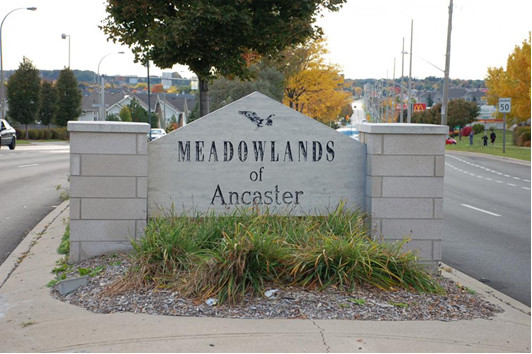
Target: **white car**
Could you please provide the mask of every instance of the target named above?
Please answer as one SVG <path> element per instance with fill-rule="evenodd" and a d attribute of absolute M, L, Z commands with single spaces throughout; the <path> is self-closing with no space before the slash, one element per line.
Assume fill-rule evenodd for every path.
<path fill-rule="evenodd" d="M 151 139 L 150 137 L 150 133 L 148 133 L 148 141 L 152 141 L 157 139 L 165 135 L 166 135 L 166 133 L 164 129 L 158 128 L 155 128 L 151 129 Z"/>
<path fill-rule="evenodd" d="M 336 131 L 348 136 L 356 140 L 359 140 L 359 131 L 353 126 L 347 126 L 345 127 L 344 127 L 336 129 Z"/>

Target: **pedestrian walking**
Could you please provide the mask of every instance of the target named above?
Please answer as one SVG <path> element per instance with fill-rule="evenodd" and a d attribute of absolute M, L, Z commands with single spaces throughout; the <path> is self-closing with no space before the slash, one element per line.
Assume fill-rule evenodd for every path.
<path fill-rule="evenodd" d="M 488 146 L 488 137 L 486 133 L 485 133 L 483 137 L 482 136 L 483 144 L 484 146 Z"/>
<path fill-rule="evenodd" d="M 469 135 L 469 139 L 470 145 L 473 145 L 473 140 L 474 134 L 472 129 Z"/>
<path fill-rule="evenodd" d="M 490 136 L 491 143 L 493 146 L 496 139 L 496 135 L 494 131 L 492 129 Z"/>

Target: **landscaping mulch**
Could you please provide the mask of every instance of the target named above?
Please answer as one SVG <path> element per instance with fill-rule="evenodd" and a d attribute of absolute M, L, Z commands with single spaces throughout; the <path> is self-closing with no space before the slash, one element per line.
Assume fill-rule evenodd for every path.
<path fill-rule="evenodd" d="M 130 290 L 116 296 L 105 296 L 102 292 L 125 275 L 130 263 L 128 255 L 99 256 L 80 263 L 77 267 L 94 269 L 100 266 L 106 267 L 102 272 L 90 278 L 87 286 L 81 287 L 66 295 L 60 295 L 54 286 L 52 293 L 54 297 L 64 302 L 85 308 L 96 313 L 110 313 L 123 312 L 144 313 L 156 315 L 258 319 L 282 318 L 287 319 L 338 319 L 391 321 L 424 320 L 451 321 L 482 318 L 487 319 L 503 311 L 500 307 L 491 303 L 470 289 L 465 288 L 442 276 L 436 276 L 436 280 L 446 291 L 445 295 L 414 293 L 403 290 L 386 291 L 367 285 L 360 285 L 353 292 L 347 293 L 331 288 L 321 291 L 292 287 L 278 288 L 268 287 L 262 297 L 245 296 L 241 304 L 235 305 L 224 304 L 218 305 L 213 300 L 205 302 L 181 297 L 179 293 L 164 289 L 156 289 Z M 78 276 L 76 268 L 66 277 L 71 278 Z"/>

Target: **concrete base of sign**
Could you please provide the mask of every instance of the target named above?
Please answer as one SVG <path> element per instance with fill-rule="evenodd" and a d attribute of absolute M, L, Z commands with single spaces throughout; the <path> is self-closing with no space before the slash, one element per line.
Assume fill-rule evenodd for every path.
<path fill-rule="evenodd" d="M 418 251 L 418 257 L 432 269 L 436 269 L 441 257 L 441 237 L 443 225 L 443 184 L 445 160 L 445 137 L 448 131 L 448 126 L 417 124 L 386 124 L 364 123 L 359 125 L 360 141 L 367 145 L 366 194 L 366 210 L 371 218 L 373 237 L 381 237 L 387 240 L 401 240 L 405 238 L 412 239 L 405 247 Z"/>
<path fill-rule="evenodd" d="M 147 159 L 147 135 L 150 125 L 142 123 L 99 122 L 69 122 L 70 144 L 70 261 L 78 262 L 98 255 L 131 249 L 130 239 L 142 236 L 146 224 L 147 212 L 147 180 L 148 176 Z"/>

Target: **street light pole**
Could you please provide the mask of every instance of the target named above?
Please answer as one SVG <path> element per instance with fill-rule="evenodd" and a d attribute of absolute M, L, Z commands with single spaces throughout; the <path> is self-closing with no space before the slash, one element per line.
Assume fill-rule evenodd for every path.
<path fill-rule="evenodd" d="M 108 56 L 114 54 L 125 54 L 123 53 L 125 52 L 122 51 L 118 52 L 112 52 L 107 54 L 103 56 L 99 62 L 97 71 L 101 81 L 100 96 L 99 116 L 98 119 L 100 121 L 104 121 L 105 119 L 105 106 L 104 85 L 104 77 L 102 74 L 100 77 L 100 66 L 103 60 L 104 59 Z"/>
<path fill-rule="evenodd" d="M 441 112 L 441 125 L 447 125 L 447 114 L 448 116 L 447 108 L 448 104 L 449 78 L 450 58 L 451 42 L 452 16 L 453 0 L 450 0 L 449 8 L 448 27 L 447 39 L 446 54 L 445 68 L 442 105 Z"/>
<path fill-rule="evenodd" d="M 68 36 L 68 67 L 70 70 L 70 42 L 71 36 L 64 33 L 62 35 L 61 33 L 61 38 L 64 39 L 66 39 Z"/>
<path fill-rule="evenodd" d="M 4 76 L 3 65 L 2 34 L 2 30 L 4 22 L 9 15 L 14 11 L 26 9 L 27 10 L 34 11 L 38 9 L 35 7 L 23 7 L 21 8 L 17 8 L 12 10 L 6 14 L 2 21 L 0 25 L 0 95 L 1 103 L 0 101 L 1 109 L 1 119 L 5 119 L 5 105 L 6 101 L 5 99 Z"/>

